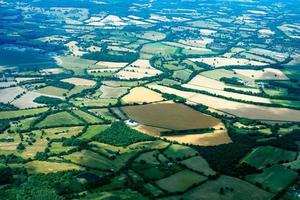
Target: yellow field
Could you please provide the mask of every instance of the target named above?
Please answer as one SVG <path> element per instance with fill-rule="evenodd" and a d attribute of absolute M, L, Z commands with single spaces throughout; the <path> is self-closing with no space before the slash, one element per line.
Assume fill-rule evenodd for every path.
<path fill-rule="evenodd" d="M 86 79 L 78 78 L 67 78 L 69 79 L 65 79 L 61 81 L 76 85 L 77 86 L 93 86 L 97 83 L 95 81 Z"/>
<path fill-rule="evenodd" d="M 122 98 L 123 101 L 130 104 L 131 103 L 148 103 L 161 101 L 163 100 L 162 95 L 158 93 L 144 87 L 137 87 L 130 90 L 130 93 Z"/>
<path fill-rule="evenodd" d="M 151 85 L 150 88 L 157 89 L 164 93 L 173 94 L 184 98 L 188 100 L 192 104 L 203 104 L 207 106 L 236 116 L 254 119 L 267 120 L 283 121 L 300 122 L 300 111 L 286 108 L 282 108 L 261 106 L 250 104 L 237 102 L 224 99 L 207 95 L 191 92 L 186 92 L 175 89 L 168 87 L 155 85 Z"/>
<path fill-rule="evenodd" d="M 288 80 L 289 78 L 281 71 L 277 69 L 271 68 L 266 68 L 262 70 L 253 70 L 235 69 L 234 71 L 239 74 L 246 76 L 255 80 Z"/>
<path fill-rule="evenodd" d="M 76 165 L 75 164 L 67 163 L 50 162 L 44 161 L 32 161 L 30 162 L 29 162 L 24 165 L 28 172 L 28 173 L 32 174 L 41 173 L 47 173 L 63 171 L 72 170 L 82 170 L 83 168 Z"/>

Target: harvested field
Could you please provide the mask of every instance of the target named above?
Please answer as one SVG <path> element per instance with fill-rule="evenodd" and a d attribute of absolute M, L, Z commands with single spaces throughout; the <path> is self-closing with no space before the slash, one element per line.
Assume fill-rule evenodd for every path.
<path fill-rule="evenodd" d="M 194 58 L 190 59 L 191 61 L 196 62 L 201 62 L 214 67 L 219 68 L 217 67 L 234 66 L 249 66 L 247 65 L 254 66 L 264 66 L 269 64 L 261 62 L 247 60 L 247 59 L 232 58 L 220 57 L 208 57 L 206 58 Z"/>
<path fill-rule="evenodd" d="M 131 64 L 124 68 L 115 75 L 117 78 L 124 79 L 140 79 L 142 78 L 155 76 L 160 74 L 161 72 L 161 71 L 154 68 L 150 65 L 149 60 L 146 60 L 140 59 L 138 60 L 137 60 Z"/>
<path fill-rule="evenodd" d="M 255 80 L 288 80 L 289 78 L 281 71 L 277 69 L 271 68 L 266 68 L 262 70 L 251 70 L 237 69 L 233 70 L 237 73 Z"/>
<path fill-rule="evenodd" d="M 229 88 L 233 89 L 247 92 L 258 93 L 260 92 L 259 89 L 247 87 L 243 87 L 229 86 L 224 83 L 220 81 L 209 78 L 206 77 L 201 75 L 196 75 L 191 81 L 184 85 L 182 86 L 185 87 L 195 89 L 199 88 L 200 91 L 202 87 L 203 88 L 207 88 L 220 90 L 224 90 L 225 88 Z"/>
<path fill-rule="evenodd" d="M 24 89 L 20 87 L 9 87 L 11 88 L 0 89 L 0 102 L 5 103 L 12 102 L 16 97 L 17 96 L 23 93 L 24 91 L 25 93 L 25 89 Z"/>
<path fill-rule="evenodd" d="M 148 103 L 161 101 L 163 100 L 162 95 L 156 92 L 144 87 L 137 87 L 130 90 L 130 93 L 123 97 L 122 100 L 127 103 Z"/>
<path fill-rule="evenodd" d="M 193 104 L 203 104 L 207 106 L 226 113 L 242 117 L 253 119 L 257 119 L 269 121 L 283 121 L 300 122 L 300 111 L 286 108 L 282 108 L 262 106 L 255 105 L 227 100 L 217 97 L 191 92 L 186 92 L 164 86 L 152 85 L 148 87 L 159 90 L 164 93 L 177 95 L 186 99 Z"/>
<path fill-rule="evenodd" d="M 192 109 L 184 105 L 171 102 L 165 102 L 163 103 L 157 103 L 145 105 L 123 107 L 122 110 L 132 119 L 142 124 L 156 127 L 161 128 L 178 130 L 195 129 L 208 128 L 222 125 L 221 121 L 215 118 L 208 115 L 203 114 Z M 165 112 L 160 112 L 163 110 Z"/>
<path fill-rule="evenodd" d="M 98 61 L 100 62 L 96 63 L 97 67 L 102 68 L 120 68 L 124 67 L 129 63 L 121 62 L 112 62 Z"/>
<path fill-rule="evenodd" d="M 61 80 L 61 81 L 76 85 L 77 86 L 93 86 L 97 83 L 95 81 L 86 79 L 78 78 L 67 78 L 69 79 L 65 79 Z"/>
<path fill-rule="evenodd" d="M 211 94 L 212 94 L 229 98 L 231 98 L 244 101 L 251 102 L 264 103 L 269 104 L 273 102 L 271 100 L 267 98 L 254 96 L 250 95 L 243 94 L 232 92 L 209 88 L 196 85 L 189 84 L 185 84 L 182 86 L 190 89 L 194 89 L 202 91 L 205 91 Z"/>

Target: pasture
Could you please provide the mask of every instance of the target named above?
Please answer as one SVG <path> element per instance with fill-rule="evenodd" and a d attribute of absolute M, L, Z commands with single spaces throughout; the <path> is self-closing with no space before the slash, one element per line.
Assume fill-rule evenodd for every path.
<path fill-rule="evenodd" d="M 261 169 L 269 165 L 271 165 L 279 163 L 280 161 L 284 162 L 291 161 L 295 160 L 297 156 L 296 152 L 289 151 L 274 147 L 270 146 L 261 146 L 263 147 L 258 147 L 252 150 L 252 152 L 250 153 L 244 158 L 239 162 L 242 163 L 246 163 L 259 169 Z"/>
<path fill-rule="evenodd" d="M 184 170 L 177 173 L 163 179 L 161 179 L 155 182 L 157 186 L 170 193 L 183 192 L 195 184 L 198 184 L 207 180 L 207 177 L 203 176 L 189 170 Z"/>
<path fill-rule="evenodd" d="M 36 125 L 36 127 L 40 128 L 47 127 L 56 127 L 72 125 L 78 125 L 83 124 L 83 122 L 69 113 L 65 111 L 61 112 L 60 112 L 53 114 L 49 115 L 43 120 Z"/>
<path fill-rule="evenodd" d="M 261 184 L 264 189 L 271 192 L 276 193 L 280 192 L 286 188 L 297 179 L 298 176 L 297 173 L 284 167 L 285 166 L 278 165 L 274 165 L 274 166 L 267 168 L 264 169 L 262 173 L 257 174 L 249 175 L 246 176 L 246 180 L 254 184 L 258 183 Z"/>

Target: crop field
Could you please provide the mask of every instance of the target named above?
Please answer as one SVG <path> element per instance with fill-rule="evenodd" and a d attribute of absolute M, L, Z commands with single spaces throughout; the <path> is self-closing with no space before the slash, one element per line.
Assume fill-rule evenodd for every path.
<path fill-rule="evenodd" d="M 115 75 L 117 78 L 126 80 L 135 79 L 141 79 L 147 77 L 151 77 L 159 75 L 161 72 L 161 71 L 154 68 L 150 65 L 149 60 L 147 60 L 139 59 L 127 66 L 117 73 Z"/>
<path fill-rule="evenodd" d="M 151 85 L 150 88 L 157 89 L 164 93 L 173 94 L 184 98 L 193 103 L 206 105 L 215 109 L 223 111 L 223 112 L 242 117 L 253 119 L 267 120 L 284 121 L 288 121 L 295 122 L 300 121 L 300 111 L 291 109 L 283 108 L 271 107 L 261 106 L 243 103 L 227 100 L 220 98 L 202 94 L 190 92 L 186 92 L 178 90 L 163 86 Z"/>
<path fill-rule="evenodd" d="M 65 79 L 61 81 L 76 85 L 77 86 L 93 86 L 97 83 L 95 81 L 86 79 L 78 78 L 67 78 L 69 79 Z"/>
<path fill-rule="evenodd" d="M 136 87 L 132 89 L 131 89 L 129 93 L 122 98 L 123 101 L 129 104 L 134 103 L 149 103 L 163 101 L 162 95 L 156 92 L 144 87 Z"/>
<path fill-rule="evenodd" d="M 33 162 L 29 162 L 24 165 L 29 174 L 47 173 L 56 172 L 70 170 L 81 170 L 82 168 L 76 165 L 69 163 L 61 163 L 42 161 L 31 161 Z"/>
<path fill-rule="evenodd" d="M 229 78 L 233 78 L 235 77 L 243 81 L 248 82 L 252 82 L 254 81 L 250 78 L 246 76 L 239 74 L 234 73 L 234 71 L 233 70 L 221 69 L 213 69 L 215 70 L 206 71 L 201 73 L 201 75 L 212 79 L 219 80 L 224 77 Z"/>
<path fill-rule="evenodd" d="M 23 88 L 19 87 L 12 87 L 10 88 L 0 89 L 0 102 L 5 103 L 11 102 L 15 100 L 16 97 L 26 91 Z"/>
<path fill-rule="evenodd" d="M 259 147 L 255 149 L 249 154 L 244 158 L 241 161 L 242 164 L 244 162 L 255 167 L 259 169 L 261 169 L 269 165 L 277 164 L 281 161 L 283 162 L 292 161 L 296 159 L 297 155 L 295 152 L 285 150 L 278 148 L 277 148 L 270 146 L 262 146 L 264 147 Z"/>
<path fill-rule="evenodd" d="M 258 93 L 259 91 L 258 89 L 249 87 L 239 87 L 228 85 L 221 81 L 215 80 L 211 78 L 207 78 L 207 77 L 200 75 L 198 75 L 191 80 L 191 81 L 181 86 L 194 89 L 200 88 L 198 89 L 200 90 L 204 88 L 215 89 L 220 90 L 224 90 L 224 88 L 229 88 L 233 89 L 247 92 Z"/>
<path fill-rule="evenodd" d="M 256 61 L 252 61 L 245 59 L 232 58 L 220 57 L 210 57 L 208 58 L 200 58 L 190 59 L 191 61 L 196 62 L 201 62 L 206 64 L 217 68 L 221 67 L 230 66 L 265 66 L 268 64 L 266 63 Z"/>
<path fill-rule="evenodd" d="M 64 200 L 106 200 L 110 199 L 141 200 L 298 200 L 300 188 L 300 42 L 300 26 L 299 15 L 300 1 L 271 0 L 216 0 L 212 1 L 180 0 L 176 1 L 158 0 L 80 0 L 74 1 L 62 0 L 40 1 L 20 0 L 16 1 L 0 0 L 0 199 L 11 200 Z"/>
<path fill-rule="evenodd" d="M 281 191 L 288 186 L 298 177 L 297 173 L 284 167 L 280 165 L 274 165 L 274 166 L 267 168 L 264 169 L 262 173 L 258 174 L 255 174 L 246 176 L 246 180 L 252 183 L 257 183 L 261 184 L 263 188 L 270 191 L 274 193 L 277 193 Z"/>
<path fill-rule="evenodd" d="M 29 108 L 40 107 L 45 105 L 43 104 L 35 103 L 34 100 L 38 97 L 43 96 L 39 93 L 35 92 L 26 92 L 26 94 L 21 96 L 21 97 L 16 100 L 12 102 L 13 105 L 21 109 Z"/>
<path fill-rule="evenodd" d="M 234 70 L 235 72 L 244 76 L 246 76 L 253 79 L 258 80 L 288 80 L 288 77 L 281 71 L 277 69 L 271 68 L 266 68 L 262 70 L 246 70 L 240 69 L 242 70 L 236 69 Z"/>
<path fill-rule="evenodd" d="M 132 119 L 142 124 L 162 128 L 178 130 L 195 129 L 208 128 L 218 126 L 222 123 L 217 119 L 212 117 L 201 113 L 194 110 L 184 105 L 170 102 L 166 102 L 162 103 L 155 103 L 146 105 L 134 106 L 128 106 L 121 109 Z M 163 108 L 164 112 L 160 112 Z"/>

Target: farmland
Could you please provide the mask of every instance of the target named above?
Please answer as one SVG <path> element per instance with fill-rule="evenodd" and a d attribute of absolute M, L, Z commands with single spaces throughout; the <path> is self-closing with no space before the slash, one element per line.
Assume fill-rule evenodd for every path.
<path fill-rule="evenodd" d="M 300 188 L 300 69 L 300 26 L 299 1 L 269 0 L 195 0 L 189 1 L 141 0 L 86 0 L 16 1 L 0 0 L 0 199 L 11 200 L 106 200 L 110 199 L 139 200 L 298 200 Z"/>

